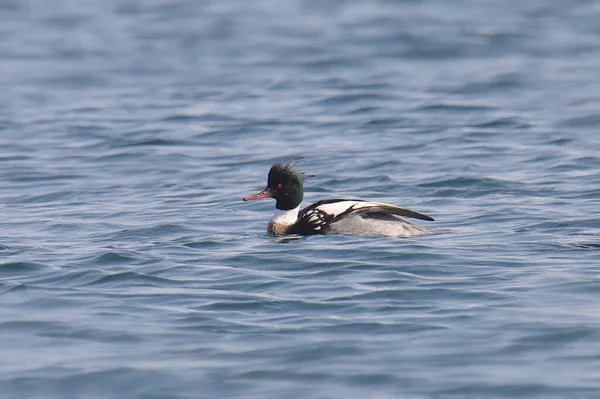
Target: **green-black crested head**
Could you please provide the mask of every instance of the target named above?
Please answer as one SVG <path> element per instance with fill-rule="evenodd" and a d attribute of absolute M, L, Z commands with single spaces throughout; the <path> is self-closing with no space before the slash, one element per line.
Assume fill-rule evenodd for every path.
<path fill-rule="evenodd" d="M 290 210 L 299 206 L 303 199 L 303 184 L 304 180 L 307 175 L 294 169 L 296 161 L 291 161 L 284 163 L 278 163 L 273 165 L 268 173 L 267 186 L 262 192 L 252 196 L 244 198 L 244 201 L 254 200 L 258 199 L 271 197 L 276 200 L 276 208 L 282 210 Z"/>

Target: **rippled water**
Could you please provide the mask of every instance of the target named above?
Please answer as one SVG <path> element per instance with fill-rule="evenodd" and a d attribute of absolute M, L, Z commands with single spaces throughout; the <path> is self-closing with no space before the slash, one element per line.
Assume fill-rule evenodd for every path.
<path fill-rule="evenodd" d="M 600 396 L 600 288 L 598 199 L 600 195 L 600 6 L 595 1 L 294 1 L 84 1 L 0 0 L 0 160 L 2 233 L 0 237 L 0 390 L 2 398 L 336 398 L 595 398 Z M 315 175 L 307 184 L 306 202 L 345 196 L 390 202 L 431 215 L 437 222 L 423 224 L 441 234 L 404 240 L 323 236 L 282 244 L 264 234 L 273 202 L 242 203 L 241 198 L 262 188 L 272 162 L 303 156 L 302 170 Z"/>

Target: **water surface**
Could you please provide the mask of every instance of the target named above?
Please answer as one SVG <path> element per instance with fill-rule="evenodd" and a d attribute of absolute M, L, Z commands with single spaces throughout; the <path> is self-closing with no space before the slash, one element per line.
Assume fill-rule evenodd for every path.
<path fill-rule="evenodd" d="M 600 396 L 599 233 L 600 78 L 600 7 L 593 1 L 372 1 L 81 1 L 0 0 L 0 207 L 3 228 L 0 237 L 0 391 L 5 398 L 339 398 L 594 398 Z M 264 234 L 273 209 L 273 202 L 242 203 L 241 198 L 262 188 L 271 163 L 301 156 L 306 160 L 299 168 L 316 176 L 307 181 L 305 202 L 347 196 L 393 203 L 433 216 L 436 222 L 422 224 L 442 234 L 406 240 L 317 236 L 284 244 Z"/>

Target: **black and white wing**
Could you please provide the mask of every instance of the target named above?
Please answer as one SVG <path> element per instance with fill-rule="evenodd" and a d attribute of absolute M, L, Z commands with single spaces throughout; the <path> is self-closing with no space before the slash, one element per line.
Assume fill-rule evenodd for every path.
<path fill-rule="evenodd" d="M 332 224 L 351 216 L 359 216 L 365 219 L 392 219 L 396 216 L 414 218 L 424 220 L 433 221 L 434 219 L 426 215 L 410 210 L 388 204 L 352 199 L 332 199 L 320 201 L 300 211 L 299 216 L 292 234 L 323 234 L 328 232 L 331 228 Z"/>
<path fill-rule="evenodd" d="M 318 205 L 326 201 L 320 201 L 305 208 L 300 211 L 296 222 L 288 232 L 288 234 L 299 234 L 303 235 L 320 234 L 325 234 L 328 230 L 330 224 L 334 218 L 334 215 L 332 215 L 319 208 Z"/>

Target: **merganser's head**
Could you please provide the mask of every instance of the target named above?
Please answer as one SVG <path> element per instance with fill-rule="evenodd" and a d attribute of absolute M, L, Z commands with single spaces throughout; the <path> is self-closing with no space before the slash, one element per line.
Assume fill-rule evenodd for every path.
<path fill-rule="evenodd" d="M 297 208 L 301 203 L 303 199 L 303 182 L 306 175 L 293 169 L 295 162 L 291 161 L 286 163 L 278 163 L 272 166 L 268 175 L 267 187 L 259 193 L 242 199 L 248 201 L 271 197 L 276 200 L 276 208 L 282 210 L 289 210 Z"/>

